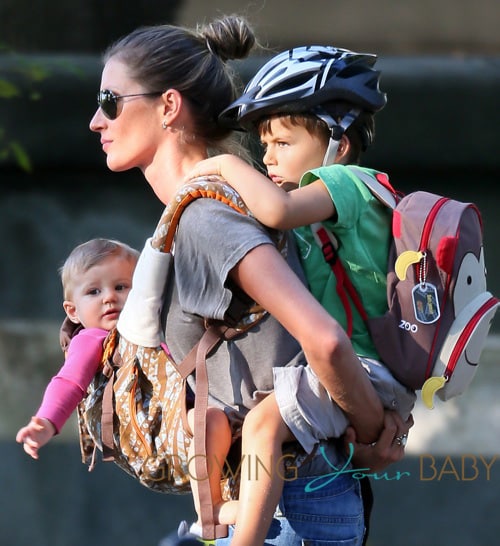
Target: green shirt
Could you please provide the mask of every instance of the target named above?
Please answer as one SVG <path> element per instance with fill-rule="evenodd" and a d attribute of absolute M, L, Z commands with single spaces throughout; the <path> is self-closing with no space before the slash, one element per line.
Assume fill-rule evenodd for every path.
<path fill-rule="evenodd" d="M 338 254 L 346 272 L 360 297 L 368 317 L 377 317 L 383 315 L 387 310 L 386 280 L 388 255 L 391 236 L 391 227 L 392 211 L 376 198 L 359 178 L 346 166 L 337 164 L 330 166 L 318 168 L 304 174 L 299 185 L 304 186 L 320 178 L 326 186 L 336 210 L 337 216 L 336 221 L 330 220 L 322 222 L 324 226 L 335 235 L 339 243 Z M 322 252 L 315 239 L 310 226 L 304 226 L 294 230 L 305 273 L 312 293 L 333 317 L 345 328 L 347 324 L 345 311 L 336 291 L 336 278 L 323 256 Z M 363 356 L 379 358 L 364 322 L 352 304 L 353 320 L 353 331 L 351 339 L 355 352 Z M 363 169 L 371 173 L 376 171 Z"/>

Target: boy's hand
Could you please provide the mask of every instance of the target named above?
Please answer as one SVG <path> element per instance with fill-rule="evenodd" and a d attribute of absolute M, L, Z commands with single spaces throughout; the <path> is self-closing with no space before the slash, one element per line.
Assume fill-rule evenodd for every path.
<path fill-rule="evenodd" d="M 385 410 L 384 415 L 384 427 L 377 442 L 370 444 L 364 444 L 357 442 L 354 427 L 348 427 L 344 436 L 346 450 L 351 443 L 354 448 L 353 463 L 355 467 L 369 469 L 373 472 L 377 472 L 382 470 L 391 464 L 400 461 L 404 456 L 404 448 L 409 430 L 414 424 L 413 418 L 411 415 L 405 423 L 395 411 Z"/>
<path fill-rule="evenodd" d="M 19 443 L 23 443 L 23 447 L 26 453 L 35 459 L 38 459 L 38 450 L 51 440 L 56 432 L 56 430 L 54 426 L 48 419 L 36 417 L 32 417 L 32 418 L 28 425 L 19 430 L 16 436 L 16 441 Z"/>
<path fill-rule="evenodd" d="M 216 175 L 220 176 L 230 183 L 232 179 L 235 179 L 239 177 L 242 169 L 249 168 L 249 164 L 244 160 L 232 154 L 220 154 L 198 162 L 185 178 L 186 181 L 203 176 Z"/>
<path fill-rule="evenodd" d="M 186 181 L 203 176 L 214 175 L 222 176 L 221 165 L 221 159 L 223 156 L 219 155 L 208 158 L 197 163 L 191 171 L 189 171 L 185 178 Z"/>

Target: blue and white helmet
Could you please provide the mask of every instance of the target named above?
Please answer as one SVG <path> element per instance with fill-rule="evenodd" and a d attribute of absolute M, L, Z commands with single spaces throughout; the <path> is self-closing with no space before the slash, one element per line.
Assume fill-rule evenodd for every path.
<path fill-rule="evenodd" d="M 373 69 L 378 56 L 327 46 L 306 46 L 295 48 L 282 52 L 264 64 L 246 86 L 242 95 L 220 114 L 221 122 L 235 122 L 244 127 L 248 128 L 261 118 L 269 115 L 306 112 L 315 114 L 326 122 L 331 132 L 331 139 L 337 143 L 348 126 L 357 118 L 361 111 L 376 112 L 383 108 L 387 101 L 386 94 L 379 89 L 380 71 Z M 341 120 L 336 122 L 321 106 L 334 101 L 343 101 L 353 104 L 353 109 Z"/>

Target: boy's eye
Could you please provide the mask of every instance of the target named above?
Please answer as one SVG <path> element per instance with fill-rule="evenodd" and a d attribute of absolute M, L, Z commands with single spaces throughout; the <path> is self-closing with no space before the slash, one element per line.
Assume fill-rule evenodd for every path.
<path fill-rule="evenodd" d="M 100 292 L 100 290 L 96 288 L 92 288 L 94 289 L 89 289 L 87 292 L 88 295 L 98 295 Z"/>

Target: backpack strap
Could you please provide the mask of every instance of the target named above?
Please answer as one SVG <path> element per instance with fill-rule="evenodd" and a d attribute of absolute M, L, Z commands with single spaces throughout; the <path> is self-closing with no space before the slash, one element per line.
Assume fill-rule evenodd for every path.
<path fill-rule="evenodd" d="M 368 173 L 359 167 L 354 165 L 349 165 L 348 167 L 367 187 L 374 196 L 382 203 L 392 209 L 396 207 L 397 203 L 401 200 L 402 194 L 395 190 L 391 184 L 390 184 L 388 176 L 384 173 L 378 173 L 375 175 Z"/>
<path fill-rule="evenodd" d="M 113 432 L 114 416 L 113 393 L 114 379 L 113 370 L 113 361 L 116 360 L 118 353 L 116 350 L 118 341 L 118 331 L 115 327 L 107 337 L 105 341 L 102 361 L 103 365 L 102 372 L 108 379 L 103 392 L 102 406 L 101 429 L 102 457 L 104 461 L 110 461 L 114 460 L 114 439 Z"/>
<path fill-rule="evenodd" d="M 332 271 L 336 278 L 336 291 L 343 306 L 346 318 L 346 332 L 349 338 L 352 336 L 353 322 L 353 316 L 351 306 L 349 299 L 351 300 L 361 317 L 366 321 L 368 317 L 360 298 L 355 288 L 345 270 L 337 254 L 338 242 L 334 235 L 320 223 L 315 223 L 310 226 L 314 236 L 323 253 L 324 259 L 330 266 Z"/>

